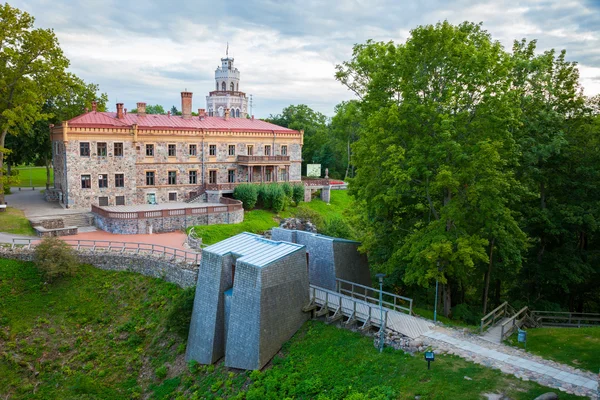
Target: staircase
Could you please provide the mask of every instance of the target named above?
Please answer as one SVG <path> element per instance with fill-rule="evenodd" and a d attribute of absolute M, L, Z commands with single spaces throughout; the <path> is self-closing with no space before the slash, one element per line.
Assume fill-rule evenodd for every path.
<path fill-rule="evenodd" d="M 39 217 L 30 219 L 31 225 L 39 225 L 41 221 L 45 220 L 54 219 L 62 219 L 64 227 L 73 226 L 78 227 L 78 232 L 86 232 L 95 231 L 96 229 L 94 226 L 94 215 L 90 212 L 82 212 L 80 213 L 64 214 L 49 216 Z"/>
<path fill-rule="evenodd" d="M 480 331 L 482 339 L 494 343 L 500 343 L 511 335 L 523 326 L 532 327 L 539 327 L 539 320 L 534 317 L 527 306 L 516 312 L 507 302 L 505 302 L 481 319 L 481 326 Z"/>
<path fill-rule="evenodd" d="M 191 192 L 196 194 L 192 196 L 190 196 L 190 198 L 184 201 L 187 203 L 200 203 L 207 202 L 207 200 L 206 191 L 204 186 L 200 186 L 197 192 Z"/>

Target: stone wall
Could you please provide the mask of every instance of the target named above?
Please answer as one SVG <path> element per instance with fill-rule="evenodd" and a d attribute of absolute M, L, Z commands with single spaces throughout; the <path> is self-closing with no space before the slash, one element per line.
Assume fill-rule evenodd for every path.
<path fill-rule="evenodd" d="M 164 217 L 141 219 L 117 219 L 107 218 L 95 213 L 95 225 L 99 228 L 110 233 L 123 234 L 145 234 L 150 233 L 151 228 L 153 233 L 171 232 L 197 225 L 230 224 L 242 223 L 244 216 L 244 211 L 241 209 L 236 211 L 198 215 L 191 215 Z"/>
<path fill-rule="evenodd" d="M 143 275 L 161 279 L 175 284 L 180 287 L 185 288 L 196 285 L 198 270 L 197 266 L 193 266 L 189 264 L 166 260 L 155 256 L 141 254 L 113 253 L 101 251 L 74 250 L 82 264 L 88 264 L 103 270 L 136 272 Z M 7 246 L 0 246 L 0 258 L 4 258 L 15 259 L 23 261 L 33 261 L 34 257 L 34 249 L 18 248 L 12 249 Z"/>
<path fill-rule="evenodd" d="M 61 191 L 59 189 L 53 188 L 49 188 L 51 189 L 46 189 L 44 192 L 44 200 L 48 202 L 58 202 L 61 195 Z"/>

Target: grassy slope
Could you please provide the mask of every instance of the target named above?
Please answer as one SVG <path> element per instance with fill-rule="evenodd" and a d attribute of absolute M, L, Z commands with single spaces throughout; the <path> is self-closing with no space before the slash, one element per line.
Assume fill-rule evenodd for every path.
<path fill-rule="evenodd" d="M 14 170 L 19 170 L 19 175 L 18 175 L 20 182 L 17 184 L 10 186 L 17 187 L 31 187 L 32 185 L 35 187 L 46 187 L 46 167 L 18 167 Z M 51 183 L 52 185 L 54 176 L 51 167 L 50 175 Z M 31 185 L 30 182 L 30 174 L 31 176 Z"/>
<path fill-rule="evenodd" d="M 536 328 L 527 330 L 527 350 L 533 353 L 552 360 L 597 373 L 600 369 L 600 327 L 592 327 L 590 328 Z M 513 335 L 509 340 L 509 343 L 515 346 L 523 347 L 523 344 L 517 343 L 517 336 Z"/>
<path fill-rule="evenodd" d="M 11 207 L 7 207 L 5 212 L 0 212 L 0 232 L 25 235 L 30 235 L 35 236 L 35 232 L 31 226 L 29 222 L 25 217 L 23 211 Z"/>
<path fill-rule="evenodd" d="M 379 355 L 370 338 L 318 322 L 310 321 L 288 342 L 269 368 L 261 372 L 228 371 L 222 364 L 188 368 L 183 360 L 185 340 L 164 328 L 173 303 L 190 293 L 162 281 L 131 273 L 104 271 L 84 266 L 77 275 L 48 286 L 44 285 L 33 264 L 0 259 L 0 398 L 29 399 L 121 399 L 130 398 L 183 399 L 215 398 L 280 399 L 290 395 L 300 399 L 317 398 L 321 399 L 354 398 L 407 399 L 419 394 L 425 399 L 479 399 L 482 392 L 504 391 L 514 399 L 530 399 L 549 390 L 530 382 L 525 382 L 450 356 L 438 356 L 431 371 L 427 371 L 422 356 L 412 357 L 390 349 Z M 577 397 L 561 394 L 561 399 L 573 399 Z"/>
<path fill-rule="evenodd" d="M 302 208 L 308 208 L 318 212 L 326 219 L 342 216 L 343 211 L 347 209 L 351 200 L 346 191 L 332 191 L 330 205 L 317 198 L 308 203 L 303 203 L 298 207 L 290 207 L 278 214 L 264 210 L 253 210 L 245 213 L 243 222 L 239 224 L 225 224 L 205 226 L 196 226 L 195 230 L 202 239 L 204 244 L 212 244 L 242 232 L 261 233 L 279 225 L 279 220 L 293 216 Z"/>

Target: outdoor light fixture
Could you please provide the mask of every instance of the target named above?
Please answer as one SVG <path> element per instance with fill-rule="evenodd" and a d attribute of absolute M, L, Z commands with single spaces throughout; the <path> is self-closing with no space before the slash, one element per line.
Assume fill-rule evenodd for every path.
<path fill-rule="evenodd" d="M 380 321 L 379 342 L 379 348 L 380 354 L 383 350 L 384 343 L 383 318 L 382 295 L 382 292 L 383 280 L 386 275 L 382 273 L 379 273 L 375 275 L 378 278 L 380 287 L 379 299 L 380 307 Z"/>
<path fill-rule="evenodd" d="M 429 351 L 425 352 L 425 360 L 427 361 L 428 365 L 428 371 L 430 368 L 430 363 L 434 361 L 435 361 L 435 356 L 433 351 Z"/>

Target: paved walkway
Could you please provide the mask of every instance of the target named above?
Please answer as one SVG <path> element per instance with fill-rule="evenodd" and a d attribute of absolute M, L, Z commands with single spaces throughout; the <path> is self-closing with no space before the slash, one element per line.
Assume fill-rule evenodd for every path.
<path fill-rule="evenodd" d="M 591 372 L 578 370 L 569 366 L 550 361 L 515 348 L 499 344 L 490 343 L 472 335 L 464 335 L 455 330 L 437 327 L 423 334 L 425 345 L 430 345 L 443 353 L 447 352 L 488 367 L 499 369 L 503 372 L 511 374 L 523 379 L 535 381 L 545 386 L 556 388 L 562 391 L 597 399 L 598 377 Z"/>
<path fill-rule="evenodd" d="M 20 191 L 16 188 L 12 188 L 12 194 L 5 196 L 5 200 L 9 206 L 23 210 L 27 218 L 36 217 L 71 214 L 85 212 L 88 210 L 76 209 L 65 209 L 57 202 L 46 202 L 41 194 L 41 190 L 45 190 L 45 187 L 32 190 L 29 188 L 24 188 Z"/>
<path fill-rule="evenodd" d="M 502 329 L 502 324 L 506 322 L 510 318 L 503 318 L 487 330 L 481 337 L 484 340 L 494 343 L 501 343 L 502 341 L 501 337 Z"/>

